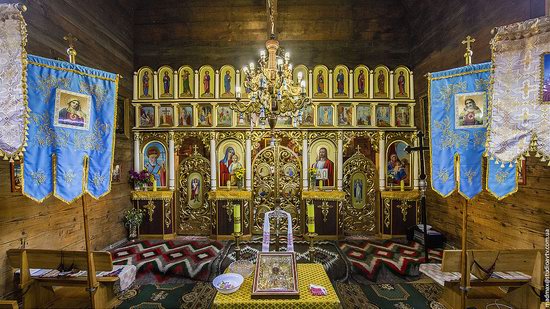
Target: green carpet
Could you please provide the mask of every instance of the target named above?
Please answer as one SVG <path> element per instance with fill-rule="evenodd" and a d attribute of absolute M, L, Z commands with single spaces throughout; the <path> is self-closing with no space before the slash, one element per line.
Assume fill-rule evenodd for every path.
<path fill-rule="evenodd" d="M 440 287 L 434 284 L 428 283 L 424 283 L 376 284 L 370 284 L 366 285 L 351 283 L 340 283 L 336 282 L 335 287 L 340 298 L 343 308 L 358 309 L 362 308 L 369 309 L 388 309 L 392 308 L 399 309 L 445 309 L 445 307 L 437 301 L 442 291 Z"/>
<path fill-rule="evenodd" d="M 189 284 L 150 284 L 134 287 L 128 290 L 118 297 L 121 302 L 116 308 L 123 309 L 132 309 L 136 308 L 145 309 L 179 308 L 194 309 L 209 308 L 215 295 L 216 291 L 209 282 L 198 282 Z"/>

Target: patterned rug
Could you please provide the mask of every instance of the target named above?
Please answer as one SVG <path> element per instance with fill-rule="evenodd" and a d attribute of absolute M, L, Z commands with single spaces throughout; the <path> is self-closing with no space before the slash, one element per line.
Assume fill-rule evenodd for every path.
<path fill-rule="evenodd" d="M 388 309 L 392 308 L 399 309 L 444 309 L 447 308 L 437 301 L 441 295 L 443 289 L 438 284 L 429 283 L 374 284 L 363 285 L 352 283 L 346 283 L 336 282 L 335 288 L 339 296 L 343 308 L 358 309 Z"/>
<path fill-rule="evenodd" d="M 119 305 L 115 308 L 123 309 L 146 308 L 176 308 L 195 309 L 210 308 L 212 302 L 215 296 L 216 291 L 212 285 L 207 282 L 197 282 L 188 284 L 151 284 L 139 286 L 135 286 L 119 296 Z"/>
<path fill-rule="evenodd" d="M 158 283 L 168 280 L 174 276 L 205 281 L 211 279 L 212 269 L 214 269 L 214 262 L 223 246 L 221 242 L 178 240 L 172 240 L 168 241 L 160 240 L 144 240 L 126 244 L 111 251 L 114 265 L 136 265 L 139 277 L 151 273 L 156 277 Z"/>
<path fill-rule="evenodd" d="M 335 242 L 327 241 L 315 241 L 315 254 L 314 258 L 315 262 L 323 265 L 329 277 L 333 281 L 343 281 L 347 280 L 349 275 L 351 266 L 338 247 Z M 261 251 L 262 244 L 261 240 L 252 240 L 246 242 L 240 243 L 241 251 L 241 258 L 255 263 L 257 253 Z M 234 249 L 234 242 L 230 242 L 223 250 L 221 263 L 218 264 L 218 274 L 220 274 L 236 259 Z M 305 241 L 294 241 L 294 249 L 296 253 L 297 263 L 309 263 L 309 242 Z M 280 251 L 286 251 L 286 243 L 281 242 Z M 270 248 L 273 249 L 273 243 Z"/>
<path fill-rule="evenodd" d="M 396 275 L 416 277 L 420 275 L 419 270 L 419 265 L 424 261 L 423 250 L 423 246 L 416 242 L 410 242 L 400 243 L 392 240 L 380 241 L 365 240 L 361 241 L 346 241 L 340 243 L 340 249 L 353 266 L 353 270 L 360 273 L 371 281 L 376 281 L 381 270 L 388 270 Z M 429 254 L 431 262 L 441 261 L 442 251 L 430 249 Z"/>

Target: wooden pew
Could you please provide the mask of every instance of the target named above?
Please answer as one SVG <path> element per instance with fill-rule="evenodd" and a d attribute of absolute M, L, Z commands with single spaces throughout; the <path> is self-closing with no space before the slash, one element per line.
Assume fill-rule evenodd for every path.
<path fill-rule="evenodd" d="M 19 309 L 17 301 L 13 300 L 0 300 L 0 309 Z"/>
<path fill-rule="evenodd" d="M 9 263 L 11 267 L 20 269 L 20 285 L 23 295 L 23 308 L 40 308 L 53 306 L 57 308 L 86 307 L 90 306 L 87 277 L 56 277 L 52 278 L 38 277 L 31 277 L 30 268 L 43 269 L 57 269 L 62 260 L 66 267 L 72 264 L 77 270 L 87 270 L 87 254 L 83 251 L 68 251 L 33 249 L 9 249 L 7 253 Z M 114 292 L 114 284 L 120 279 L 116 277 L 97 277 L 95 271 L 113 271 L 111 253 L 95 251 L 91 253 L 92 264 L 96 268 L 92 273 L 92 281 L 95 288 L 93 292 L 93 302 L 96 308 L 112 308 L 116 299 Z"/>
<path fill-rule="evenodd" d="M 543 250 L 529 249 L 518 249 L 516 250 L 467 250 L 467 273 L 474 275 L 475 279 L 468 276 L 466 284 L 468 288 L 467 299 L 467 306 L 475 306 L 485 309 L 485 305 L 498 299 L 504 300 L 515 307 L 528 309 L 540 307 L 540 299 L 538 295 L 543 288 Z M 445 281 L 442 302 L 450 308 L 460 308 L 461 293 L 460 288 L 460 282 L 454 281 Z M 444 250 L 441 268 L 441 272 L 461 272 L 461 250 Z M 496 278 L 499 272 L 521 272 L 531 278 L 519 275 L 508 278 Z M 494 265 L 493 276 L 484 280 L 483 273 L 475 263 L 486 269 Z"/>

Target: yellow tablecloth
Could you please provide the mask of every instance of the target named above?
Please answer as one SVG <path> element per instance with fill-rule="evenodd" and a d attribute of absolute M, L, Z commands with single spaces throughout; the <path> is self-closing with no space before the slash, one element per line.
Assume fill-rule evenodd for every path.
<path fill-rule="evenodd" d="M 309 308 L 313 309 L 322 308 L 341 308 L 340 302 L 336 293 L 322 265 L 320 264 L 297 264 L 298 281 L 300 294 L 300 299 L 252 299 L 251 296 L 253 280 L 253 275 L 245 279 L 239 290 L 231 294 L 225 294 L 217 293 L 214 300 L 213 307 L 216 308 Z M 308 288 L 310 284 L 320 285 L 326 288 L 328 292 L 327 296 L 312 296 Z"/>

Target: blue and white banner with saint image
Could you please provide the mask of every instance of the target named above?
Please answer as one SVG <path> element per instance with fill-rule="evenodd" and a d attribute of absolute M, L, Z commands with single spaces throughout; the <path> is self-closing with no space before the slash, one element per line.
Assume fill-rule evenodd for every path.
<path fill-rule="evenodd" d="M 459 184 L 458 192 L 469 200 L 474 197 L 482 191 L 482 165 L 485 149 L 488 115 L 488 90 L 490 82 L 491 68 L 491 63 L 482 63 L 429 74 L 430 121 L 431 182 L 433 190 L 446 197 L 455 191 L 457 179 Z M 517 189 L 517 184 L 514 177 L 512 185 L 510 177 L 501 178 L 503 185 L 496 188 L 492 186 L 490 192 L 499 198 L 504 196 Z M 516 168 L 492 166 L 487 170 L 488 182 L 493 184 L 498 175 L 504 175 L 502 169 Z M 460 167 L 455 171 L 455 161 Z"/>
<path fill-rule="evenodd" d="M 66 203 L 70 203 L 87 192 L 94 198 L 98 198 L 110 192 L 114 143 L 115 115 L 118 79 L 114 74 L 65 62 L 29 55 L 27 69 L 28 103 L 30 111 L 28 131 L 28 146 L 24 156 L 23 171 L 23 195 L 40 202 L 52 194 Z"/>

